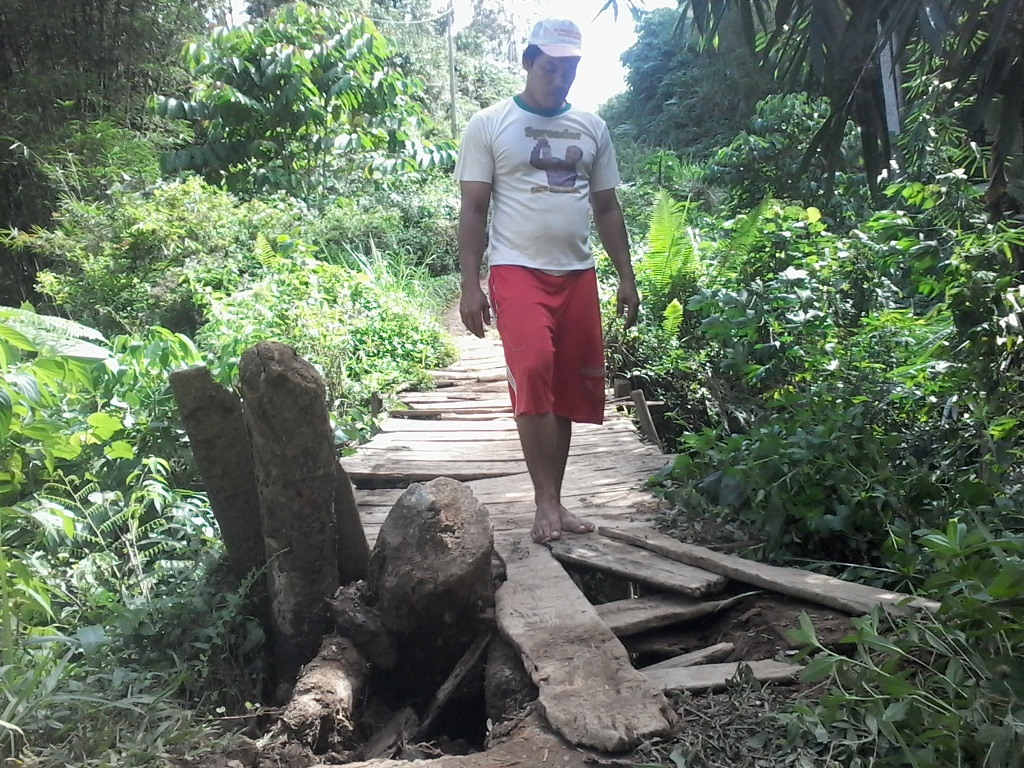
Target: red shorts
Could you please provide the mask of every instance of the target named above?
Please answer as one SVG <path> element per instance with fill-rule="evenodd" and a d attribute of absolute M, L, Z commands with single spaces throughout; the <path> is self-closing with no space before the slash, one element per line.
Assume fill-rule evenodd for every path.
<path fill-rule="evenodd" d="M 600 311 L 595 269 L 586 269 L 555 276 L 538 270 L 512 265 L 498 265 L 490 267 L 489 290 L 497 328 L 502 341 L 508 372 L 510 395 L 515 416 L 552 413 L 576 422 L 602 424 L 605 404 L 605 373 Z"/>

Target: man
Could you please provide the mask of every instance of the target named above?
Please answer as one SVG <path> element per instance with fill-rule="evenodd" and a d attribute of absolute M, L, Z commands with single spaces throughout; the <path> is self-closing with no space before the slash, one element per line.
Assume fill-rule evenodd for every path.
<path fill-rule="evenodd" d="M 536 514 L 531 536 L 538 544 L 560 538 L 563 531 L 586 534 L 595 528 L 562 506 L 561 491 L 574 422 L 602 423 L 604 408 L 604 362 L 600 312 L 594 261 L 588 246 L 591 208 L 599 236 L 619 276 L 617 311 L 629 327 L 635 320 L 639 303 L 623 218 L 614 190 L 620 180 L 608 129 L 598 116 L 574 108 L 566 101 L 581 55 L 581 33 L 572 21 L 552 19 L 535 24 L 522 57 L 527 80 L 522 93 L 475 114 L 466 128 L 456 169 L 461 188 L 459 242 L 462 289 L 460 312 L 467 329 L 481 338 L 493 308 L 507 363 L 510 395 L 522 449 L 535 492 Z M 480 284 L 480 269 L 485 248 L 488 254 L 490 303 Z M 493 211 L 489 234 L 485 226 L 492 203 Z"/>

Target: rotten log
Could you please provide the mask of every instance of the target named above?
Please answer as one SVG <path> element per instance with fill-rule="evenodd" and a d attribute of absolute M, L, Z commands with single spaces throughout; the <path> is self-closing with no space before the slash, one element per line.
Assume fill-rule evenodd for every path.
<path fill-rule="evenodd" d="M 266 562 L 255 470 L 241 402 L 236 394 L 214 382 L 206 366 L 197 366 L 170 373 L 169 381 L 212 512 L 217 521 L 227 554 L 230 577 L 234 586 L 240 585 L 255 572 L 261 572 Z M 260 575 L 253 591 L 257 603 L 265 599 L 265 579 Z"/>
<path fill-rule="evenodd" d="M 329 636 L 324 639 L 317 656 L 305 666 L 295 686 L 292 697 L 281 715 L 281 723 L 290 737 L 310 748 L 314 753 L 321 754 L 331 749 L 343 749 L 350 746 L 355 724 L 354 709 L 361 695 L 367 676 L 367 664 L 349 640 L 335 636 Z"/>
<path fill-rule="evenodd" d="M 401 495 L 382 525 L 371 559 L 367 582 L 384 626 L 395 636 L 401 665 L 401 683 L 411 696 L 429 696 L 437 690 L 448 673 L 484 627 L 486 613 L 494 608 L 494 594 L 492 566 L 493 541 L 488 513 L 466 485 L 444 476 L 423 484 L 414 483 Z"/>
<path fill-rule="evenodd" d="M 356 582 L 340 589 L 327 603 L 338 635 L 349 638 L 365 659 L 374 666 L 384 670 L 392 669 L 397 662 L 397 656 L 394 638 L 384 625 L 376 608 L 366 605 L 364 596 L 365 582 Z"/>
<path fill-rule="evenodd" d="M 242 354 L 239 367 L 244 410 L 257 478 L 271 605 L 271 637 L 275 672 L 280 683 L 294 680 L 300 667 L 315 656 L 329 624 L 325 600 L 333 595 L 339 586 L 337 528 L 334 507 L 337 478 L 336 460 L 327 410 L 325 384 L 316 369 L 284 344 L 263 341 Z"/>

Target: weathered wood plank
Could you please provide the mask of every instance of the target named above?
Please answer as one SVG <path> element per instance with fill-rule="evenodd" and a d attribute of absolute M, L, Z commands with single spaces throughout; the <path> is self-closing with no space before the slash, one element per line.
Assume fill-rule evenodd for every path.
<path fill-rule="evenodd" d="M 684 690 L 695 692 L 711 690 L 719 690 L 726 687 L 729 681 L 736 677 L 742 664 L 748 666 L 753 677 L 760 682 L 791 683 L 798 679 L 802 667 L 771 660 L 766 661 L 736 662 L 700 665 L 680 668 L 649 670 L 645 668 L 642 672 L 663 691 Z"/>
<path fill-rule="evenodd" d="M 561 562 L 596 570 L 693 597 L 700 597 L 720 591 L 726 585 L 726 579 L 719 575 L 681 564 L 663 556 L 624 544 L 593 537 L 567 535 L 564 539 L 549 543 L 553 556 Z"/>
<path fill-rule="evenodd" d="M 353 456 L 367 460 L 434 461 L 456 462 L 499 461 L 516 461 L 524 459 L 518 441 L 504 444 L 493 442 L 474 445 L 447 444 L 443 445 L 418 444 L 366 445 L 359 448 Z M 614 456 L 621 458 L 632 456 L 658 456 L 662 455 L 650 446 L 635 444 L 631 446 L 621 445 L 603 446 L 599 445 L 579 446 L 571 455 L 592 457 L 603 456 Z"/>
<path fill-rule="evenodd" d="M 670 537 L 653 531 L 647 532 L 627 531 L 614 528 L 603 528 L 599 531 L 603 536 L 633 545 L 688 565 L 714 572 L 735 580 L 837 609 L 855 615 L 868 613 L 877 606 L 897 607 L 904 604 L 928 610 L 938 610 L 938 602 L 841 580 L 824 575 L 745 560 L 736 556 L 715 552 L 706 548 L 681 542 Z"/>
<path fill-rule="evenodd" d="M 733 643 L 723 642 L 687 653 L 675 656 L 657 663 L 641 667 L 641 671 L 647 672 L 688 667 L 699 665 L 705 665 L 724 661 L 736 649 Z"/>
<path fill-rule="evenodd" d="M 448 477 L 461 481 L 468 481 L 522 473 L 526 467 L 524 461 L 483 461 L 456 463 L 441 461 L 425 461 L 421 462 L 386 458 L 362 458 L 355 456 L 341 459 L 342 464 L 354 483 L 396 484 L 401 483 L 424 482 L 440 477 Z"/>
<path fill-rule="evenodd" d="M 526 667 L 539 690 L 539 703 L 550 725 L 571 743 L 607 751 L 621 751 L 633 748 L 645 740 L 668 733 L 675 716 L 666 699 L 644 675 L 631 667 L 626 650 L 599 618 L 596 611 L 546 549 L 529 541 L 528 534 L 517 536 L 496 536 L 495 545 L 506 564 L 508 578 L 496 592 L 496 613 L 499 630 L 524 657 Z"/>
<path fill-rule="evenodd" d="M 690 621 L 719 612 L 739 602 L 737 598 L 715 601 L 706 601 L 675 595 L 657 595 L 644 598 L 619 600 L 596 606 L 598 614 L 617 637 L 624 637 L 641 633 L 650 630 Z"/>

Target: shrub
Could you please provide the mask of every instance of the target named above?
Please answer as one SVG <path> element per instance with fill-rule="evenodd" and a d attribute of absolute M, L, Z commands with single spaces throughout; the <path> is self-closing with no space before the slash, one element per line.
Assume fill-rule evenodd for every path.
<path fill-rule="evenodd" d="M 83 202 L 68 198 L 61 205 L 54 229 L 14 235 L 13 244 L 40 253 L 54 266 L 38 275 L 39 287 L 62 310 L 105 333 L 135 332 L 156 324 L 191 336 L 203 321 L 204 289 L 228 293 L 238 289 L 250 275 L 258 275 L 262 268 L 254 253 L 256 233 L 288 233 L 302 211 L 295 203 L 283 200 L 241 202 L 195 178 L 179 183 L 160 184 L 150 191 L 114 193 L 108 201 Z"/>

